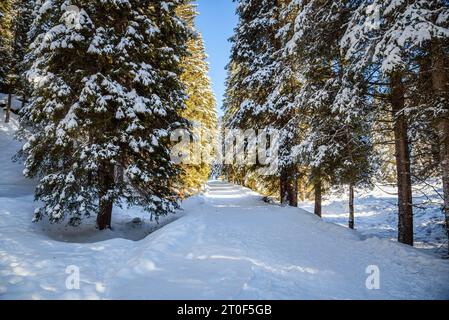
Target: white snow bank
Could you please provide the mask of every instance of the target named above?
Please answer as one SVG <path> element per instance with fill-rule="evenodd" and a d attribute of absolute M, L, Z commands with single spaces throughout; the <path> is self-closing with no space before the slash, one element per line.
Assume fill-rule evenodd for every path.
<path fill-rule="evenodd" d="M 20 110 L 22 106 L 22 103 L 21 98 L 18 97 L 14 95 L 12 96 L 11 105 L 11 109 L 16 112 Z M 8 95 L 4 93 L 0 93 L 0 106 L 6 106 L 8 99 Z"/>
<path fill-rule="evenodd" d="M 445 228 L 444 215 L 442 211 L 442 200 L 440 196 L 443 192 L 437 181 L 431 183 L 437 187 L 437 189 L 428 185 L 415 185 L 413 198 L 415 206 L 414 209 L 414 230 L 415 246 L 430 253 L 442 257 L 447 257 L 447 250 L 448 242 Z M 396 241 L 397 237 L 397 189 L 390 186 L 377 186 L 373 190 L 367 191 L 359 190 L 356 192 L 355 205 L 355 226 L 358 231 L 366 236 L 375 236 Z M 348 226 L 348 197 L 338 192 L 332 192 L 323 203 L 323 216 L 324 220 L 344 226 Z M 312 200 L 299 204 L 300 208 L 310 212 L 314 211 L 314 204 Z"/>

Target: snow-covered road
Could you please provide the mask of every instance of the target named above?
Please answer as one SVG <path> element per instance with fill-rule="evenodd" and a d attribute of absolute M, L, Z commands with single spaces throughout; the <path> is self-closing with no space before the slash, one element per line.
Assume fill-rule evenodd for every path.
<path fill-rule="evenodd" d="M 114 239 L 93 243 L 66 243 L 53 240 L 29 224 L 32 203 L 30 196 L 8 200 L 0 199 L 0 299 L 23 298 L 44 299 L 48 298 L 137 299 L 382 299 L 449 298 L 449 263 L 400 244 L 375 238 L 365 239 L 358 233 L 336 225 L 324 222 L 311 214 L 301 210 L 264 203 L 259 195 L 247 189 L 218 181 L 211 181 L 205 194 L 191 198 L 184 203 L 184 216 L 137 242 L 123 239 Z M 80 290 L 66 289 L 66 268 L 71 265 L 80 269 Z M 365 272 L 370 265 L 379 270 L 379 290 L 369 290 L 365 282 L 370 275 Z"/>

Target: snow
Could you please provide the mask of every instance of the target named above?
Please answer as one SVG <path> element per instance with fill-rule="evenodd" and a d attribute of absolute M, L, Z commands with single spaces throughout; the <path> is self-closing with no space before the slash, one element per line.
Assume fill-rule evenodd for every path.
<path fill-rule="evenodd" d="M 19 111 L 22 105 L 22 102 L 19 97 L 18 97 L 14 95 L 12 96 L 11 105 L 11 109 L 14 111 Z M 8 95 L 0 92 L 0 106 L 6 106 L 8 99 Z"/>
<path fill-rule="evenodd" d="M 356 190 L 355 205 L 355 228 L 363 235 L 368 237 L 375 236 L 396 241 L 397 237 L 397 188 L 390 186 L 382 186 L 378 185 L 372 190 Z M 415 247 L 425 251 L 438 257 L 446 257 L 448 242 L 444 222 L 444 215 L 442 211 L 441 188 L 432 189 L 434 188 L 424 185 L 415 185 L 413 198 L 414 202 L 414 229 Z M 348 195 L 341 195 L 341 190 L 330 192 L 323 202 L 323 220 L 344 226 L 348 226 Z M 314 201 L 306 201 L 299 204 L 299 207 L 310 212 L 314 210 Z M 433 185 L 437 185 L 436 181 Z"/>
<path fill-rule="evenodd" d="M 388 240 L 362 234 L 320 219 L 304 210 L 264 203 L 261 196 L 245 188 L 218 181 L 211 181 L 204 193 L 183 202 L 183 210 L 160 221 L 159 225 L 150 220 L 150 215 L 137 208 L 114 209 L 113 231 L 100 232 L 95 229 L 93 217 L 79 227 L 69 227 L 64 224 L 52 225 L 45 222 L 31 223 L 35 206 L 33 202 L 33 183 L 21 177 L 22 165 L 8 161 L 16 150 L 20 149 L 20 143 L 11 139 L 18 123 L 14 120 L 8 125 L 0 123 L 0 160 L 3 166 L 0 174 L 0 299 L 402 299 L 449 299 L 449 262 L 422 251 Z M 366 286 L 370 266 L 378 266 L 380 273 L 380 290 L 369 290 Z M 66 288 L 67 272 L 76 268 L 80 273 L 80 289 L 70 290 Z"/>
<path fill-rule="evenodd" d="M 0 158 L 1 164 L 0 187 L 0 197 L 14 197 L 32 193 L 34 189 L 33 183 L 25 179 L 22 174 L 23 169 L 23 165 L 13 161 L 13 157 L 17 151 L 21 149 L 22 144 L 18 141 L 14 140 L 14 136 L 19 126 L 18 122 L 15 115 L 11 114 L 10 122 L 6 125 L 4 122 L 5 115 L 3 110 L 0 109 Z"/>

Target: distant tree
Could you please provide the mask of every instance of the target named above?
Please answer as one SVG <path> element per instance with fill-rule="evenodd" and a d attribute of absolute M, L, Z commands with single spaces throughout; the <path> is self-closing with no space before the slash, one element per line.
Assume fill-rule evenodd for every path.
<path fill-rule="evenodd" d="M 278 192 L 281 203 L 297 207 L 297 166 L 291 152 L 297 140 L 296 119 L 293 115 L 295 111 L 294 104 L 294 90 L 298 84 L 289 63 L 282 55 L 282 42 L 284 38 L 279 33 L 286 22 L 280 14 L 284 1 L 278 1 L 274 4 L 270 1 L 240 1 L 237 11 L 239 18 L 239 22 L 232 40 L 233 46 L 231 54 L 231 61 L 228 66 L 228 74 L 224 121 L 226 126 L 230 128 L 247 129 L 276 129 L 279 133 L 279 170 L 274 173 L 278 180 Z M 241 171 L 237 174 L 243 177 L 254 173 L 260 166 L 254 166 L 247 168 L 237 167 L 232 170 Z M 259 179 L 272 181 L 272 177 L 263 176 Z"/>
<path fill-rule="evenodd" d="M 12 91 L 17 95 L 21 96 L 22 102 L 22 108 L 27 100 L 27 97 L 30 93 L 30 87 L 26 79 L 25 73 L 27 66 L 25 62 L 25 58 L 28 51 L 29 44 L 29 33 L 33 20 L 33 14 L 35 6 L 36 5 L 34 0 L 15 0 L 13 8 L 14 15 L 13 22 L 13 47 L 12 66 L 9 72 L 12 80 Z"/>
<path fill-rule="evenodd" d="M 218 122 L 216 110 L 216 103 L 212 88 L 211 81 L 208 75 L 209 68 L 203 40 L 201 35 L 195 27 L 195 18 L 197 14 L 197 10 L 195 5 L 191 3 L 187 3 L 178 9 L 178 14 L 186 23 L 193 32 L 193 33 L 187 44 L 188 50 L 188 54 L 182 62 L 183 71 L 181 79 L 186 88 L 188 97 L 186 103 L 186 108 L 182 114 L 187 119 L 191 122 L 194 139 L 200 141 L 191 141 L 195 144 L 193 150 L 185 150 L 191 153 L 191 159 L 193 163 L 184 166 L 184 173 L 182 179 L 182 186 L 183 194 L 187 196 L 199 190 L 205 183 L 208 179 L 211 173 L 212 158 L 214 154 L 213 143 L 218 133 Z"/>
<path fill-rule="evenodd" d="M 0 3 L 0 73 L 0 92 L 9 93 L 11 89 L 9 73 L 12 66 L 13 50 L 13 28 L 12 24 L 13 16 L 13 0 L 2 0 Z M 9 94 L 8 98 L 7 107 L 6 111 L 5 122 L 9 122 L 11 102 L 11 97 Z"/>

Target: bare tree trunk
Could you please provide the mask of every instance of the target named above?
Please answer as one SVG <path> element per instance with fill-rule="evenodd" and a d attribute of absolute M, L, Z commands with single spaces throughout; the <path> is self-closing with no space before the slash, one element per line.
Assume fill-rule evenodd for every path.
<path fill-rule="evenodd" d="M 315 205 L 314 212 L 316 216 L 322 217 L 322 184 L 321 175 L 322 174 L 318 173 L 314 176 L 314 195 Z"/>
<path fill-rule="evenodd" d="M 282 205 L 286 205 L 296 207 L 298 206 L 298 184 L 296 170 L 293 168 L 284 169 L 281 173 L 279 182 L 280 194 L 280 200 Z"/>
<path fill-rule="evenodd" d="M 298 179 L 299 185 L 299 191 L 298 191 L 301 202 L 304 202 L 306 199 L 306 183 L 304 177 L 300 177 L 302 178 Z"/>
<path fill-rule="evenodd" d="M 287 201 L 287 177 L 285 171 L 282 171 L 279 178 L 279 188 L 280 192 L 279 197 L 280 195 L 280 201 L 282 205 L 285 205 Z"/>
<path fill-rule="evenodd" d="M 402 76 L 398 73 L 394 73 L 391 78 L 391 101 L 394 120 L 395 150 L 397 173 L 398 201 L 398 241 L 413 246 L 413 217 L 411 180 L 410 163 L 410 156 L 408 134 L 408 126 L 406 117 L 403 112 L 405 105 L 405 88 L 402 81 Z"/>
<path fill-rule="evenodd" d="M 100 188 L 99 211 L 97 218 L 97 225 L 100 230 L 111 229 L 112 224 L 111 222 L 112 218 L 113 200 L 108 196 L 108 192 L 114 185 L 115 180 L 114 171 L 114 166 L 108 164 L 104 164 L 100 166 L 100 178 L 102 181 Z"/>
<path fill-rule="evenodd" d="M 295 169 L 294 168 L 290 180 L 288 193 L 289 195 L 289 202 L 290 206 L 294 207 L 298 207 L 298 177 L 297 173 Z"/>
<path fill-rule="evenodd" d="M 12 102 L 12 98 L 11 87 L 9 90 L 7 102 L 5 114 L 5 123 L 9 123 L 10 119 L 10 115 Z"/>
<path fill-rule="evenodd" d="M 111 229 L 112 225 L 111 227 L 112 213 L 113 205 L 112 201 L 108 200 L 109 201 L 101 201 L 100 204 L 100 211 L 98 216 L 97 217 L 97 223 L 99 230 Z"/>
<path fill-rule="evenodd" d="M 350 183 L 349 188 L 349 227 L 350 229 L 354 229 L 354 220 L 355 222 L 354 215 L 354 185 Z"/>
<path fill-rule="evenodd" d="M 21 110 L 22 109 L 25 107 L 27 98 L 25 94 L 23 94 L 21 106 Z"/>
<path fill-rule="evenodd" d="M 449 111 L 445 110 L 446 112 L 441 117 L 438 122 L 438 132 L 440 144 L 440 163 L 442 180 L 443 184 L 444 210 L 447 233 L 449 237 Z M 447 80 L 445 68 L 445 56 L 440 40 L 434 40 L 432 43 L 432 86 L 436 97 L 441 96 L 447 92 Z"/>

